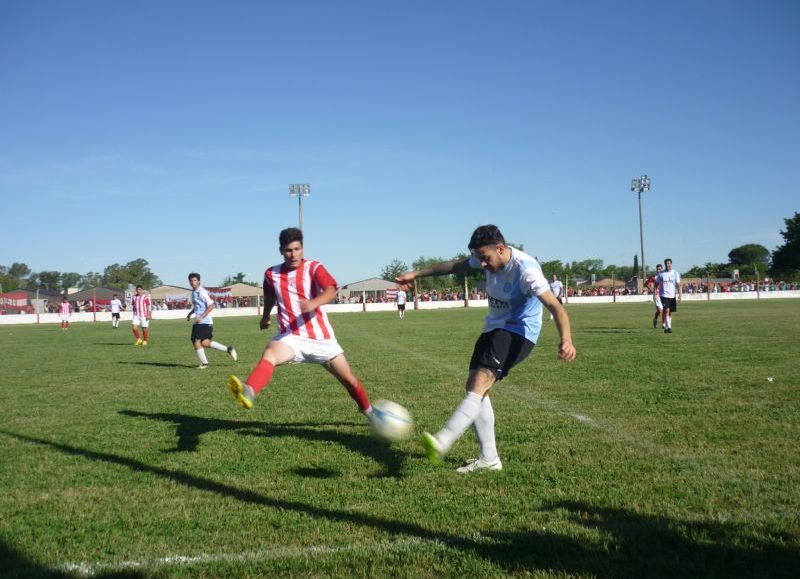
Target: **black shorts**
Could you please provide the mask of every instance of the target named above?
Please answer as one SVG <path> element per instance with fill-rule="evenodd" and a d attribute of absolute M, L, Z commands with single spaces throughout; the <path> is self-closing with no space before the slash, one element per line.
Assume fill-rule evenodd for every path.
<path fill-rule="evenodd" d="M 668 309 L 672 312 L 677 312 L 677 299 L 673 297 L 673 298 L 662 297 L 661 296 L 662 306 L 663 309 Z"/>
<path fill-rule="evenodd" d="M 497 380 L 502 380 L 514 366 L 523 361 L 534 349 L 535 344 L 518 334 L 501 329 L 495 329 L 480 336 L 476 342 L 470 364 L 470 370 L 485 368 L 490 370 L 494 373 Z"/>
<path fill-rule="evenodd" d="M 198 340 L 202 341 L 209 340 L 213 339 L 213 324 L 193 324 L 192 329 L 190 341 L 193 343 Z"/>
<path fill-rule="evenodd" d="M 404 311 L 405 309 L 405 304 L 397 304 L 397 307 L 399 311 Z"/>
<path fill-rule="evenodd" d="M 120 313 L 112 313 L 112 319 L 120 320 Z"/>

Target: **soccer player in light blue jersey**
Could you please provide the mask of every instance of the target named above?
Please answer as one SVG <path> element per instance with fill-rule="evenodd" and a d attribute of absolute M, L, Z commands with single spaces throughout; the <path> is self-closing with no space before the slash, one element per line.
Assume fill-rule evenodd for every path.
<path fill-rule="evenodd" d="M 483 469 L 500 471 L 503 467 L 496 448 L 493 408 L 488 394 L 493 385 L 504 378 L 514 366 L 526 358 L 534 348 L 541 329 L 542 305 L 553 315 L 560 337 L 558 356 L 565 361 L 575 360 L 576 352 L 571 340 L 570 322 L 566 312 L 553 293 L 536 259 L 519 250 L 508 246 L 500 230 L 495 225 L 482 225 L 474 231 L 468 246 L 472 257 L 463 260 L 443 262 L 421 270 L 408 272 L 395 279 L 402 288 L 410 287 L 416 278 L 466 272 L 470 268 L 481 268 L 485 270 L 489 309 L 482 333 L 475 345 L 470 364 L 466 387 L 466 396 L 441 430 L 435 434 L 423 433 L 422 442 L 429 460 L 439 463 L 455 442 L 472 425 L 480 447 L 480 456 L 466 462 L 457 472 L 464 474 Z"/>

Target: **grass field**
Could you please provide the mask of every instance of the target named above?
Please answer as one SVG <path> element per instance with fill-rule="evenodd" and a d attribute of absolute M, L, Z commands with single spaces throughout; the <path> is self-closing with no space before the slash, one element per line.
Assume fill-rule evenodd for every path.
<path fill-rule="evenodd" d="M 211 369 L 198 371 L 184 322 L 154 321 L 149 348 L 133 348 L 129 323 L 114 331 L 109 324 L 76 324 L 66 333 L 56 326 L 0 326 L 0 488 L 0 576 L 254 577 L 278 575 L 624 577 L 798 577 L 800 567 L 800 301 L 766 300 L 759 302 L 685 303 L 674 319 L 675 334 L 666 335 L 650 327 L 651 307 L 646 304 L 569 306 L 578 359 L 570 365 L 556 360 L 557 334 L 548 320 L 535 353 L 492 392 L 503 472 L 460 475 L 453 470 L 478 448 L 471 430 L 456 444 L 443 467 L 427 464 L 415 439 L 389 446 L 373 438 L 346 392 L 319 366 L 281 367 L 250 413 L 236 406 L 223 384 L 231 370 L 246 378 L 268 336 L 258 331 L 256 318 L 219 318 L 215 338 L 238 347 L 239 364 L 219 352 L 210 352 Z M 462 397 L 467 362 L 486 310 L 410 311 L 402 323 L 391 312 L 332 315 L 338 338 L 373 400 L 388 397 L 412 411 L 420 428 L 437 431 Z"/>

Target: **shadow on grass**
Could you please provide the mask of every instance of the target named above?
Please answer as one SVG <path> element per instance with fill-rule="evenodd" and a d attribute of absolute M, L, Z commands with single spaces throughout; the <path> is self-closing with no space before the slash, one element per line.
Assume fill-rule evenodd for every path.
<path fill-rule="evenodd" d="M 50 568 L 39 564 L 24 555 L 0 539 L 0 577 L 7 579 L 39 578 L 46 579 L 71 579 L 82 575 L 65 570 Z M 121 571 L 95 574 L 91 575 L 100 579 L 138 579 L 145 576 L 138 572 Z"/>
<path fill-rule="evenodd" d="M 283 499 L 277 499 L 182 471 L 149 465 L 133 459 L 0 430 L 4 435 L 94 461 L 125 467 L 139 473 L 145 473 L 194 489 L 266 508 L 281 509 L 332 522 L 365 527 L 449 548 L 490 562 L 507 573 L 533 573 L 552 572 L 571 575 L 576 574 L 608 578 L 625 577 L 673 578 L 680 577 L 796 577 L 800 564 L 797 537 L 784 533 L 767 533 L 768 539 L 754 536 L 751 530 L 742 525 L 685 521 L 593 506 L 582 502 L 559 502 L 544 506 L 542 511 L 560 515 L 574 526 L 602 532 L 598 541 L 543 529 L 487 532 L 480 536 L 465 537 L 431 529 L 417 523 L 380 517 L 358 512 L 336 510 Z M 27 560 L 17 555 L 23 565 Z"/>
<path fill-rule="evenodd" d="M 241 435 L 270 438 L 285 437 L 293 437 L 305 440 L 323 442 L 334 442 L 350 450 L 371 458 L 383 466 L 383 471 L 376 476 L 383 477 L 400 477 L 403 464 L 406 457 L 405 453 L 396 451 L 370 434 L 352 434 L 329 428 L 319 428 L 341 426 L 352 427 L 358 424 L 345 422 L 335 423 L 311 424 L 296 423 L 274 424 L 252 421 L 224 420 L 170 413 L 147 413 L 131 410 L 121 410 L 120 414 L 131 417 L 144 418 L 174 424 L 178 438 L 176 447 L 168 452 L 195 452 L 200 444 L 200 436 L 209 432 L 222 431 L 238 431 Z"/>
<path fill-rule="evenodd" d="M 119 361 L 118 364 L 135 365 L 142 365 L 159 367 L 174 368 L 197 368 L 197 364 L 183 364 L 175 363 L 159 362 L 137 361 Z"/>
<path fill-rule="evenodd" d="M 94 342 L 93 345 L 100 346 L 106 346 L 125 347 L 133 349 L 133 345 L 132 342 Z"/>

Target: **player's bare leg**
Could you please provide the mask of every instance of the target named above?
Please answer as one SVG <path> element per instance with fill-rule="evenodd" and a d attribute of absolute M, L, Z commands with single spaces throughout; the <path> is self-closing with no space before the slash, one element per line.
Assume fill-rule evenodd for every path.
<path fill-rule="evenodd" d="M 371 406 L 366 392 L 361 383 L 353 373 L 344 354 L 340 354 L 324 364 L 325 369 L 333 375 L 345 388 L 350 396 L 357 404 L 360 411 L 366 415 L 369 415 L 371 411 Z"/>
<path fill-rule="evenodd" d="M 294 350 L 278 340 L 274 340 L 267 345 L 259 362 L 244 384 L 234 375 L 229 376 L 227 383 L 229 389 L 243 407 L 250 410 L 253 406 L 255 395 L 271 381 L 275 367 L 289 362 L 294 359 Z"/>

